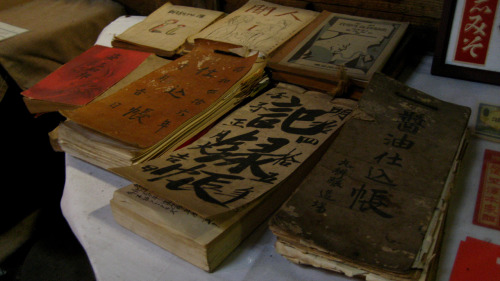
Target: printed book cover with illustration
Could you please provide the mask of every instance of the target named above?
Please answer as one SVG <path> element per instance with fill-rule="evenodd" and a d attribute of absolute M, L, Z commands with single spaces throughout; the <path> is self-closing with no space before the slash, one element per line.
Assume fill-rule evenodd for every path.
<path fill-rule="evenodd" d="M 282 72 L 290 75 L 308 77 L 317 80 L 334 82 L 339 80 L 338 73 L 341 66 L 349 77 L 356 85 L 364 86 L 376 71 L 380 71 L 400 42 L 408 27 L 408 23 L 361 17 L 323 11 L 315 20 L 290 40 L 279 48 L 270 58 L 269 66 L 275 72 Z M 312 82 L 305 86 L 311 86 Z"/>
<path fill-rule="evenodd" d="M 184 6 L 174 5 L 168 2 L 162 6 L 148 16 L 141 22 L 134 25 L 112 39 L 112 45 L 115 47 L 145 51 L 154 53 L 160 56 L 171 57 L 182 53 L 188 37 L 195 34 L 222 17 L 224 13 L 220 11 Z"/>

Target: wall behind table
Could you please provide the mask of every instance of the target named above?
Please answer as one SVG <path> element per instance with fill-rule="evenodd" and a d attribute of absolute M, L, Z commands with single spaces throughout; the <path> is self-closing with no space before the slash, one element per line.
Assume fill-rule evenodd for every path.
<path fill-rule="evenodd" d="M 197 7 L 210 9 L 217 10 L 221 10 L 220 6 L 217 4 L 221 2 L 218 0 L 114 0 L 126 7 L 128 13 L 132 15 L 137 15 L 146 16 L 150 14 L 161 6 L 167 2 L 169 2 L 175 5 L 179 5 Z"/>

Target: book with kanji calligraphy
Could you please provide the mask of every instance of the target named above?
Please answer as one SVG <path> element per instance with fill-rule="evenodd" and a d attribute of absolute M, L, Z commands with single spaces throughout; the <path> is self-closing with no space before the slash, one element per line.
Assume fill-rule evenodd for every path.
<path fill-rule="evenodd" d="M 153 158 L 176 148 L 199 133 L 253 93 L 265 77 L 264 72 L 265 63 L 255 54 L 244 58 L 226 54 L 227 48 L 234 48 L 234 45 L 204 40 L 200 40 L 196 48 L 188 54 L 166 64 L 134 81 L 110 95 L 75 110 L 61 112 L 67 119 L 66 123 L 72 132 L 79 131 L 84 140 L 89 134 L 95 137 L 95 141 L 110 146 L 123 148 L 127 154 L 122 155 L 121 162 L 126 165 Z M 60 129 L 58 135 L 62 134 Z"/>
<path fill-rule="evenodd" d="M 110 169 L 142 187 L 130 186 L 115 192 L 110 206 L 118 223 L 204 270 L 213 271 L 236 246 L 283 203 L 324 152 L 341 127 L 353 114 L 357 103 L 351 100 L 335 99 L 324 93 L 307 91 L 301 88 L 285 84 L 278 84 L 237 109 L 217 123 L 205 134 L 191 144 L 155 159 L 131 166 Z"/>
<path fill-rule="evenodd" d="M 71 155 L 100 167 L 105 168 L 125 165 L 129 165 L 131 160 L 140 150 L 136 147 L 110 138 L 95 131 L 80 125 L 70 120 L 65 120 L 49 133 L 49 139 L 54 150 L 59 151 L 63 151 Z M 154 55 L 149 57 L 129 74 L 99 96 L 95 98 L 95 101 L 105 98 L 115 93 L 129 84 L 137 80 L 172 61 Z"/>
<path fill-rule="evenodd" d="M 334 88 L 339 81 L 338 68 L 342 67 L 354 85 L 365 87 L 374 72 L 380 71 L 398 46 L 408 27 L 408 23 L 334 13 L 328 11 L 324 11 L 307 26 L 291 39 L 281 46 L 269 59 L 269 66 L 275 78 L 285 82 L 296 83 L 301 86 L 310 88 L 321 87 L 320 90 L 328 91 Z M 303 79 L 308 77 L 311 81 Z"/>
<path fill-rule="evenodd" d="M 95 45 L 72 60 L 63 65 L 36 84 L 30 88 L 22 92 L 24 102 L 31 113 L 36 113 L 51 112 L 66 109 L 74 109 L 87 104 L 104 92 L 127 75 L 136 68 L 147 58 L 154 55 L 151 53 L 107 47 L 105 46 Z"/>
<path fill-rule="evenodd" d="M 142 21 L 129 28 L 122 33 L 114 37 L 111 43 L 115 47 L 151 52 L 161 56 L 170 57 L 177 55 L 182 54 L 188 37 L 199 32 L 206 27 L 225 15 L 220 11 L 184 6 L 174 5 L 169 2 L 167 2 L 149 15 Z"/>
<path fill-rule="evenodd" d="M 360 113 L 348 121 L 323 157 L 290 198 L 270 220 L 270 229 L 277 236 L 276 250 L 291 261 L 339 272 L 348 276 L 369 280 L 428 280 L 433 274 L 438 256 L 438 250 L 450 193 L 467 141 L 467 126 L 470 115 L 469 108 L 439 100 L 384 75 L 376 72 L 359 101 Z"/>
<path fill-rule="evenodd" d="M 257 50 L 266 55 L 270 55 L 275 50 L 303 28 L 315 18 L 319 13 L 315 11 L 285 6 L 269 2 L 258 0 L 250 0 L 244 5 L 208 27 L 200 32 L 188 38 L 188 42 L 193 42 L 197 38 L 201 38 L 240 45 L 252 50 Z"/>

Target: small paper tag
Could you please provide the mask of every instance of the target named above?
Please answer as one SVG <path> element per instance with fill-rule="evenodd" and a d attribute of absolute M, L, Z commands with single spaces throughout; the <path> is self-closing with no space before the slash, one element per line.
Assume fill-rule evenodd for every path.
<path fill-rule="evenodd" d="M 4 40 L 6 39 L 17 35 L 29 31 L 26 29 L 22 28 L 5 23 L 1 22 L 0 23 L 0 41 Z"/>

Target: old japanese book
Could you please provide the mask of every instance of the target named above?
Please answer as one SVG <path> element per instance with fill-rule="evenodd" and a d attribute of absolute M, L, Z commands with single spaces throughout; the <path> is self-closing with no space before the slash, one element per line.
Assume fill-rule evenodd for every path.
<path fill-rule="evenodd" d="M 309 265 L 343 273 L 348 276 L 369 280 L 430 280 L 439 255 L 438 250 L 450 193 L 467 141 L 467 126 L 470 115 L 470 108 L 442 101 L 407 86 L 380 73 L 376 73 L 359 101 L 360 113 L 345 124 L 339 135 L 315 167 L 285 204 L 274 214 L 269 223 L 271 231 L 277 236 L 276 250 L 292 262 Z"/>
<path fill-rule="evenodd" d="M 106 47 L 106 46 L 95 45 L 72 60 L 63 65 L 36 84 L 21 93 L 28 110 L 33 113 L 51 112 L 66 109 L 72 109 L 80 107 L 90 102 L 127 75 L 137 67 L 147 58 L 154 55 L 150 53 Z"/>
<path fill-rule="evenodd" d="M 161 56 L 171 57 L 182 53 L 184 49 L 187 37 L 197 33 L 223 16 L 224 12 L 212 10 L 185 6 L 174 5 L 168 2 L 162 6 L 145 18 L 144 21 L 137 23 L 122 33 L 114 37 L 111 44 L 115 47 L 151 52 Z"/>
<path fill-rule="evenodd" d="M 323 153 L 342 124 L 351 117 L 357 103 L 351 100 L 335 99 L 325 93 L 305 91 L 301 88 L 284 84 L 279 84 L 234 111 L 218 123 L 199 139 L 187 146 L 155 159 L 131 166 L 118 168 L 111 170 L 143 186 L 139 188 L 130 186 L 116 192 L 111 205 L 114 216 L 120 224 L 180 257 L 205 270 L 212 271 L 252 230 L 266 219 L 290 194 Z M 177 206 L 178 212 L 170 211 L 173 205 Z"/>
<path fill-rule="evenodd" d="M 105 169 L 111 167 L 127 165 L 131 165 L 131 159 L 139 152 L 138 148 L 108 137 L 95 131 L 80 125 L 70 120 L 66 120 L 57 126 L 56 129 L 49 133 L 49 139 L 54 150 L 59 151 L 63 151 L 71 155 Z M 170 62 L 170 60 L 155 55 L 149 57 L 129 74 L 93 100 L 96 101 L 107 97 L 115 93 L 131 83 L 154 71 Z"/>
<path fill-rule="evenodd" d="M 273 78 L 311 88 L 320 87 L 320 90 L 330 90 L 334 88 L 339 79 L 339 68 L 343 67 L 353 84 L 364 87 L 375 72 L 380 71 L 400 42 L 408 27 L 408 23 L 361 17 L 323 11 L 318 17 L 294 37 L 279 48 L 269 59 L 269 66 L 273 73 Z"/>
<path fill-rule="evenodd" d="M 256 54 L 248 57 L 240 57 L 227 54 L 227 49 L 236 46 L 217 42 L 201 40 L 193 51 L 159 68 L 127 85 L 113 94 L 72 111 L 61 111 L 68 121 L 92 131 L 96 137 L 103 138 L 97 141 L 123 147 L 128 154 L 124 155 L 127 165 L 153 158 L 176 148 L 196 135 L 225 114 L 254 92 L 254 88 L 265 78 L 264 71 L 265 63 Z"/>
<path fill-rule="evenodd" d="M 274 50 L 298 32 L 314 19 L 320 13 L 313 11 L 285 6 L 259 0 L 250 0 L 249 2 L 220 20 L 209 26 L 199 33 L 188 38 L 188 42 L 193 42 L 194 39 L 201 38 L 241 45 L 253 50 L 257 50 L 267 55 L 271 54 Z"/>

